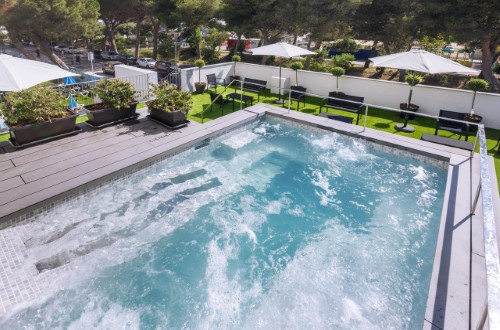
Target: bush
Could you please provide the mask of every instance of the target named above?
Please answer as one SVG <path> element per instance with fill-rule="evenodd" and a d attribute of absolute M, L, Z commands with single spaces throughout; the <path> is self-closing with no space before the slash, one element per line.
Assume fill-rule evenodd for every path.
<path fill-rule="evenodd" d="M 241 60 L 241 56 L 237 55 L 233 55 L 232 58 L 232 62 L 240 62 Z"/>
<path fill-rule="evenodd" d="M 333 67 L 331 70 L 332 75 L 337 76 L 335 77 L 339 77 L 345 74 L 345 72 L 346 72 L 344 68 L 340 67 Z"/>
<path fill-rule="evenodd" d="M 220 52 L 210 47 L 203 47 L 202 50 L 202 56 L 208 64 L 213 64 L 219 62 Z"/>
<path fill-rule="evenodd" d="M 310 71 L 319 72 L 329 72 L 330 70 L 330 66 L 324 62 L 318 62 L 314 61 L 310 63 L 309 69 Z"/>
<path fill-rule="evenodd" d="M 415 86 L 421 83 L 423 79 L 423 77 L 419 75 L 415 74 L 406 74 L 405 79 L 406 83 L 407 83 L 411 86 Z"/>
<path fill-rule="evenodd" d="M 175 86 L 171 85 L 166 82 L 158 84 L 152 84 L 153 91 L 151 94 L 156 98 L 146 103 L 148 107 L 148 111 L 151 111 L 151 109 L 155 109 L 170 112 L 178 110 L 183 112 L 186 115 L 193 105 L 193 99 L 191 93 L 183 91 L 179 91 Z"/>
<path fill-rule="evenodd" d="M 475 92 L 479 91 L 483 91 L 487 90 L 489 86 L 488 82 L 482 79 L 474 78 L 468 81 L 465 86 L 466 86 L 466 88 Z"/>
<path fill-rule="evenodd" d="M 0 113 L 5 119 L 8 124 L 14 126 L 22 126 L 38 122 L 49 121 L 56 118 L 60 118 L 64 117 L 68 114 L 66 110 L 65 100 L 59 90 L 52 88 L 45 88 L 37 86 L 24 90 L 7 94 L 5 102 L 0 109 Z"/>
<path fill-rule="evenodd" d="M 354 55 L 350 54 L 340 54 L 342 55 L 337 55 L 332 58 L 332 63 L 334 67 L 341 67 L 348 71 L 352 68 L 353 64 L 352 63 L 355 59 Z"/>
<path fill-rule="evenodd" d="M 358 47 L 354 39 L 350 38 L 345 38 L 337 42 L 333 43 L 332 48 L 339 51 L 344 52 L 356 51 Z"/>
<path fill-rule="evenodd" d="M 135 101 L 136 92 L 135 91 L 133 85 L 129 82 L 119 79 L 104 79 L 106 80 L 101 80 L 96 84 L 95 89 L 97 96 L 101 99 L 103 103 L 113 107 L 117 109 L 123 108 L 129 108 L 129 104 Z"/>
<path fill-rule="evenodd" d="M 149 49 L 143 49 L 145 50 L 141 50 L 140 55 L 140 57 L 145 58 L 152 58 L 153 54 L 153 51 Z"/>

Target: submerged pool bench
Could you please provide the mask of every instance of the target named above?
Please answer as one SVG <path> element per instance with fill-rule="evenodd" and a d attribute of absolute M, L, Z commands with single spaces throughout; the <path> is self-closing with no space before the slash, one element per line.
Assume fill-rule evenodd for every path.
<path fill-rule="evenodd" d="M 345 111 L 352 112 L 357 114 L 356 125 L 358 124 L 362 108 L 363 107 L 364 97 L 353 96 L 342 93 L 336 92 L 330 92 L 327 98 L 321 99 L 320 110 L 320 115 L 323 107 L 328 108 L 332 108 Z"/>
<path fill-rule="evenodd" d="M 248 91 L 254 92 L 257 93 L 258 97 L 258 101 L 260 101 L 260 93 L 266 90 L 267 82 L 262 80 L 255 79 L 249 78 L 244 78 L 244 80 L 242 84 L 242 89 Z M 238 86 L 239 88 L 239 83 L 236 87 L 233 83 L 233 87 L 235 87 L 235 92 Z"/>

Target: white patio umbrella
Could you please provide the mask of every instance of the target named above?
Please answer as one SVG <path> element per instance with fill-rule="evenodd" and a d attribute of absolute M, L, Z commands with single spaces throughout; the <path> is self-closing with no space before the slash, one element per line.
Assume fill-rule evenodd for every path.
<path fill-rule="evenodd" d="M 20 91 L 47 81 L 73 76 L 78 76 L 78 74 L 62 69 L 57 66 L 42 62 L 19 58 L 3 54 L 0 57 L 0 91 Z"/>
<path fill-rule="evenodd" d="M 423 50 L 413 50 L 404 52 L 383 56 L 368 59 L 372 61 L 374 66 L 386 67 L 398 69 L 409 70 L 433 74 L 451 73 L 462 74 L 477 75 L 479 72 L 453 61 Z"/>
<path fill-rule="evenodd" d="M 315 55 L 316 53 L 303 48 L 286 43 L 281 42 L 279 43 L 271 44 L 249 50 L 252 52 L 252 55 L 267 56 L 273 56 L 289 58 L 306 55 Z M 279 69 L 279 97 L 276 103 L 284 103 L 281 99 L 281 63 Z"/>
<path fill-rule="evenodd" d="M 455 74 L 478 75 L 478 71 L 465 66 L 453 61 L 423 50 L 413 50 L 384 56 L 369 58 L 374 66 L 387 67 L 397 69 L 416 71 L 425 73 L 436 74 L 442 74 L 444 73 Z M 395 129 L 408 132 L 413 132 L 414 128 L 410 126 L 407 126 L 408 114 L 405 115 L 405 124 L 396 124 Z"/>

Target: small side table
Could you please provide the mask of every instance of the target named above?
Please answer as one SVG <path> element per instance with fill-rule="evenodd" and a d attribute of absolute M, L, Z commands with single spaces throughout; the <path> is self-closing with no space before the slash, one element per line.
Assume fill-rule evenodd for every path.
<path fill-rule="evenodd" d="M 227 94 L 226 97 L 228 99 L 232 99 L 233 103 L 233 113 L 235 109 L 234 102 L 235 100 L 239 100 L 244 102 L 245 106 L 246 109 L 247 105 L 247 101 L 250 101 L 250 104 L 253 104 L 253 98 L 252 96 L 244 95 L 237 93 L 229 93 L 231 94 Z"/>

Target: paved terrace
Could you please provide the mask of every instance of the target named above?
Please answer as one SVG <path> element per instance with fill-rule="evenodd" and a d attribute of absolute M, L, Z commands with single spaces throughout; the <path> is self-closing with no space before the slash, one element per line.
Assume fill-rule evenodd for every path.
<path fill-rule="evenodd" d="M 486 292 L 481 202 L 475 216 L 469 215 L 474 192 L 470 187 L 470 174 L 472 170 L 472 186 L 476 188 L 479 175 L 479 157 L 469 158 L 468 152 L 397 135 L 360 127 L 294 111 L 290 112 L 267 104 L 259 104 L 203 124 L 191 123 L 188 127 L 175 131 L 170 131 L 144 117 L 145 113 L 143 108 L 139 120 L 99 130 L 90 129 L 82 124 L 83 132 L 77 135 L 16 151 L 6 143 L 0 145 L 0 265 L 0 316 L 11 309 L 14 305 L 35 299 L 51 286 L 57 277 L 52 271 L 39 274 L 33 264 L 30 264 L 23 241 L 23 232 L 15 224 L 27 222 L 26 217 L 87 188 L 91 188 L 154 162 L 170 154 L 184 150 L 195 143 L 252 120 L 267 113 L 325 129 L 359 137 L 416 154 L 429 156 L 449 163 L 448 181 L 442 218 L 424 325 L 426 329 L 463 328 L 468 327 L 470 315 L 473 326 L 478 323 L 485 302 Z M 491 159 L 491 173 L 495 179 L 493 163 Z M 494 193 L 498 189 L 494 183 Z"/>

